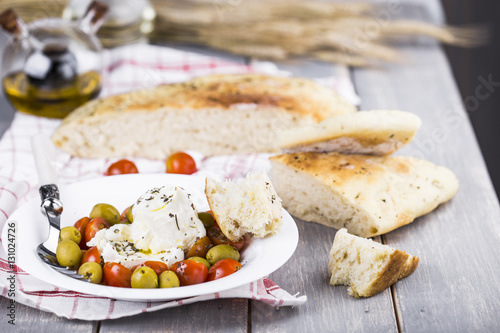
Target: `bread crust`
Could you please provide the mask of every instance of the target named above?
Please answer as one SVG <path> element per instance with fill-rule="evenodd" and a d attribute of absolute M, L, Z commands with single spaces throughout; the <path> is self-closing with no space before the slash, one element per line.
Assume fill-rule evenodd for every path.
<path fill-rule="evenodd" d="M 336 152 L 354 154 L 388 155 L 412 141 L 421 124 L 419 117 L 407 112 L 392 110 L 375 110 L 373 111 L 362 111 L 326 119 L 320 123 L 302 127 L 289 129 L 280 133 L 279 138 L 280 147 L 286 152 L 296 152 L 300 151 L 313 152 Z"/>
<path fill-rule="evenodd" d="M 255 104 L 259 106 L 274 107 L 283 109 L 290 113 L 305 116 L 310 116 L 318 122 L 335 115 L 357 111 L 353 106 L 338 97 L 338 105 L 331 105 L 333 91 L 310 80 L 298 78 L 289 78 L 256 74 L 244 74 L 240 75 L 215 75 L 199 77 L 187 82 L 162 85 L 151 89 L 134 91 L 97 100 L 69 115 L 63 122 L 69 122 L 80 118 L 102 116 L 121 112 L 148 111 L 153 111 L 163 108 L 174 108 L 189 111 L 207 108 L 214 108 L 229 110 L 234 104 Z"/>
<path fill-rule="evenodd" d="M 322 216 L 320 211 L 317 216 L 321 218 L 313 221 L 301 211 L 291 204 L 299 194 L 290 189 L 293 185 L 282 184 L 273 178 L 276 190 L 282 199 L 284 207 L 294 215 L 307 221 L 317 222 L 338 229 L 345 227 L 352 233 L 360 236 L 367 237 L 383 234 L 412 222 L 416 218 L 430 212 L 440 204 L 452 198 L 458 190 L 458 181 L 453 173 L 447 169 L 422 160 L 403 157 L 377 157 L 361 155 L 347 155 L 336 153 L 305 153 L 299 153 L 278 155 L 270 158 L 273 166 L 284 165 L 292 177 L 307 179 L 309 183 L 316 182 L 329 189 L 332 195 L 341 196 L 346 203 L 360 214 L 366 216 L 364 231 L 357 231 L 355 226 L 349 226 L 348 221 L 337 220 Z M 294 184 L 294 180 L 288 179 L 289 184 Z M 312 206 L 320 203 L 311 203 Z M 287 186 L 286 190 L 282 189 Z"/>
<path fill-rule="evenodd" d="M 418 266 L 419 258 L 415 256 L 409 256 L 406 252 L 395 249 L 393 253 L 390 256 L 389 260 L 384 268 L 373 281 L 368 289 L 361 294 L 357 294 L 357 297 L 370 297 L 388 288 L 398 280 L 407 276 L 414 272 Z M 354 288 L 350 288 L 355 292 Z"/>

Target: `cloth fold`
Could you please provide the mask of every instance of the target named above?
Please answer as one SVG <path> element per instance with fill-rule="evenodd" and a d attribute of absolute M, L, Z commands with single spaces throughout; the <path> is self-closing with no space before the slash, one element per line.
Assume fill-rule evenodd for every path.
<path fill-rule="evenodd" d="M 100 320 L 117 318 L 211 299 L 240 297 L 262 301 L 273 306 L 294 306 L 304 304 L 306 296 L 294 297 L 269 279 L 265 278 L 231 290 L 167 302 L 130 302 L 84 294 L 62 289 L 33 277 L 8 261 L 6 253 L 3 246 L 0 251 L 0 288 L 2 296 L 9 297 L 9 276 L 15 276 L 16 301 L 66 318 L 88 320 Z M 137 89 L 152 87 L 162 83 L 169 83 L 187 80 L 195 76 L 214 74 L 256 72 L 277 75 L 290 75 L 268 62 L 256 62 L 249 64 L 237 63 L 214 57 L 163 47 L 148 45 L 132 45 L 104 51 L 103 89 L 100 97 Z M 14 210 L 38 194 L 37 176 L 32 155 L 30 140 L 33 135 L 40 133 L 50 136 L 61 121 L 17 113 L 11 126 L 0 140 L 0 229 L 4 227 L 7 220 Z M 199 169 L 197 176 L 214 176 L 233 179 L 243 177 L 246 173 L 263 170 L 269 171 L 268 154 L 233 155 L 212 157 L 205 157 L 195 152 L 189 152 L 196 160 Z M 60 184 L 69 184 L 74 182 L 103 176 L 108 166 L 117 159 L 80 159 L 59 151 L 55 154 Z M 318 82 L 336 90 L 353 103 L 358 101 L 346 68 L 339 65 L 333 69 L 334 77 L 319 78 Z M 165 162 L 137 158 L 133 159 L 141 173 L 165 173 Z M 1 239 L 4 246 L 8 240 Z"/>

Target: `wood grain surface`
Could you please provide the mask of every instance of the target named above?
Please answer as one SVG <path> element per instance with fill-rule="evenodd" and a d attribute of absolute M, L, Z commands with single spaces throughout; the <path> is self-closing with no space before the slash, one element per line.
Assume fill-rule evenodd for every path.
<path fill-rule="evenodd" d="M 5 309 L 9 306 L 10 300 L 4 297 L 0 297 L 0 306 L 1 312 L 0 325 L 0 332 L 4 333 L 15 332 L 45 332 L 58 333 L 69 332 L 73 333 L 96 332 L 99 324 L 98 322 L 89 322 L 78 320 L 69 320 L 65 318 L 58 317 L 52 313 L 46 312 L 18 303 L 15 304 L 16 313 L 15 314 L 15 326 L 8 323 L 9 317 L 6 316 L 7 312 Z"/>
<path fill-rule="evenodd" d="M 221 299 L 211 301 L 196 303 L 174 308 L 123 318 L 113 320 L 103 321 L 101 323 L 99 332 L 146 332 L 144 333 L 154 332 L 247 332 L 248 326 L 248 306 L 249 300 L 245 299 Z"/>
<path fill-rule="evenodd" d="M 499 205 L 471 126 L 461 100 L 447 60 L 439 46 L 426 42 L 401 48 L 409 57 L 411 63 L 384 67 L 380 70 L 354 70 L 354 80 L 358 93 L 362 96 L 362 109 L 398 109 L 415 113 L 421 117 L 423 124 L 414 141 L 397 154 L 423 157 L 435 163 L 453 169 L 460 181 L 460 190 L 453 199 L 436 210 L 407 226 L 386 234 L 384 238 L 389 245 L 420 257 L 419 266 L 413 275 L 394 285 L 396 308 L 402 332 L 419 332 L 428 331 L 445 332 L 500 331 L 499 310 L 500 260 L 497 249 L 500 242 L 500 214 Z M 418 18 L 424 18 L 425 12 L 415 9 L 410 12 Z"/>
<path fill-rule="evenodd" d="M 306 294 L 309 300 L 303 306 L 274 308 L 263 303 L 240 299 L 211 301 L 114 320 L 98 322 L 70 321 L 18 304 L 17 325 L 18 331 L 85 332 L 161 332 L 165 331 L 206 332 L 478 332 L 500 332 L 500 288 L 500 260 L 498 253 L 500 238 L 500 208 L 467 115 L 465 111 L 447 61 L 440 47 L 429 40 L 415 38 L 409 43 L 401 44 L 401 50 L 407 55 L 405 63 L 383 66 L 377 69 L 357 69 L 352 71 L 355 87 L 362 100 L 361 109 L 398 109 L 415 113 L 422 118 L 423 124 L 414 141 L 397 154 L 417 156 L 452 169 L 460 179 L 460 190 L 456 197 L 433 212 L 408 225 L 383 236 L 382 240 L 389 245 L 420 257 L 420 265 L 414 273 L 376 296 L 366 299 L 356 299 L 347 295 L 346 286 L 329 286 L 327 269 L 328 255 L 336 230 L 317 224 L 296 220 L 300 236 L 297 251 L 285 265 L 269 277 L 288 292 Z M 297 76 L 312 77 L 325 77 L 332 74 L 332 65 L 313 62 L 290 62 L 279 66 Z M 405 17 L 426 18 L 424 10 L 413 7 L 402 12 Z M 0 320 L 0 332 L 11 332 L 6 320 Z M 0 305 L 3 309 L 8 302 L 5 298 L 0 298 Z"/>
<path fill-rule="evenodd" d="M 284 266 L 269 276 L 272 280 L 292 294 L 299 292 L 306 295 L 308 300 L 304 305 L 295 308 L 285 307 L 274 309 L 260 302 L 252 302 L 251 316 L 252 328 L 255 332 L 390 332 L 397 332 L 396 324 L 390 289 L 385 290 L 377 295 L 367 299 L 357 299 L 348 295 L 346 286 L 330 286 L 328 272 L 329 253 L 332 245 L 336 230 L 325 226 L 296 219 L 299 232 L 299 242 L 296 252 Z"/>

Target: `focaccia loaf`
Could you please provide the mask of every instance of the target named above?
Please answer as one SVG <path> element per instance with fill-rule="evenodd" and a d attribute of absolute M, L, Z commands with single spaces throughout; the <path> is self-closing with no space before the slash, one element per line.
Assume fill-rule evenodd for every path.
<path fill-rule="evenodd" d="M 452 198 L 458 190 L 458 181 L 454 173 L 448 169 L 420 159 L 404 157 L 378 157 L 363 155 L 345 155 L 337 153 L 294 153 L 270 157 L 272 165 L 271 178 L 278 194 L 282 198 L 284 207 L 293 215 L 305 221 L 317 222 L 336 229 L 345 228 L 351 233 L 359 236 L 370 237 L 386 233 L 411 222 L 416 218 L 433 210 L 440 204 Z"/>
<path fill-rule="evenodd" d="M 278 196 L 269 178 L 265 172 L 247 174 L 246 179 L 241 179 L 236 182 L 232 182 L 228 180 L 223 181 L 219 181 L 209 178 L 206 179 L 205 193 L 210 207 L 218 224 L 225 235 L 232 241 L 237 241 L 248 232 L 255 237 L 265 237 L 277 233 L 281 227 L 283 222 L 282 207 L 281 200 Z"/>
<path fill-rule="evenodd" d="M 330 285 L 349 285 L 348 293 L 356 298 L 363 297 L 370 297 L 386 289 L 398 280 L 403 278 L 414 272 L 418 265 L 419 257 L 409 255 L 404 252 L 376 242 L 349 234 L 346 229 L 342 228 L 336 233 L 333 245 L 330 252 L 330 257 L 328 269 L 330 277 Z"/>
<path fill-rule="evenodd" d="M 280 129 L 316 123 L 330 117 L 356 111 L 355 107 L 346 102 L 332 90 L 306 79 L 277 77 L 255 74 L 238 75 L 216 75 L 197 78 L 184 83 L 165 85 L 95 100 L 84 105 L 71 113 L 54 133 L 52 139 L 57 147 L 73 155 L 84 157 L 103 157 L 136 156 L 162 160 L 177 151 L 194 150 L 207 155 L 280 151 L 275 135 Z"/>
<path fill-rule="evenodd" d="M 282 131 L 278 136 L 280 147 L 286 152 L 308 151 L 313 152 L 336 152 L 354 154 L 389 155 L 403 146 L 412 141 L 421 124 L 420 117 L 407 112 L 392 110 L 376 110 L 352 113 L 326 119 L 320 123 Z"/>

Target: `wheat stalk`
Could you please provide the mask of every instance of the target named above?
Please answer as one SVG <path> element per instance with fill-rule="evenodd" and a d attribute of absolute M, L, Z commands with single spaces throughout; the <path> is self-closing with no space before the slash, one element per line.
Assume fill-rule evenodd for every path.
<path fill-rule="evenodd" d="M 456 27 L 442 27 L 424 22 L 404 20 L 395 21 L 388 25 L 384 28 L 382 34 L 387 36 L 406 35 L 419 35 L 433 38 L 444 43 L 466 47 L 483 45 L 489 38 L 488 32 L 485 28 L 477 27 L 462 28 Z"/>
<path fill-rule="evenodd" d="M 349 66 L 356 67 L 366 67 L 373 66 L 374 62 L 369 60 L 365 57 L 349 54 L 345 52 L 325 51 L 317 51 L 312 53 L 312 56 L 319 60 L 321 60 L 329 62 L 342 63 Z"/>
<path fill-rule="evenodd" d="M 278 46 L 264 46 L 260 44 L 238 44 L 229 42 L 225 40 L 220 40 L 212 39 L 207 42 L 208 45 L 217 48 L 244 56 L 260 58 L 264 58 L 272 60 L 283 60 L 287 58 L 287 52 L 282 48 Z"/>
<path fill-rule="evenodd" d="M 484 44 L 488 39 L 487 30 L 479 28 L 439 26 L 420 21 L 402 20 L 387 21 L 377 19 L 375 5 L 366 2 L 354 3 L 329 2 L 312 0 L 151 0 L 157 12 L 156 29 L 150 36 L 154 41 L 200 44 L 248 57 L 278 60 L 299 56 L 308 56 L 325 61 L 338 62 L 353 66 L 369 66 L 385 61 L 400 61 L 405 58 L 388 42 L 392 39 L 404 36 L 427 36 L 444 43 L 470 47 Z M 37 19 L 36 13 L 60 15 L 67 1 L 63 0 L 44 1 L 24 0 L 9 1 L 0 0 L 0 9 L 14 7 L 25 20 Z"/>
<path fill-rule="evenodd" d="M 245 56 L 279 60 L 295 56 L 310 56 L 321 60 L 344 63 L 353 66 L 369 66 L 382 61 L 400 61 L 405 59 L 396 48 L 390 46 L 386 41 L 399 36 L 415 35 L 431 37 L 445 43 L 463 46 L 474 46 L 485 42 L 484 32 L 477 29 L 436 26 L 425 22 L 405 20 L 385 21 L 377 20 L 373 14 L 375 5 L 367 3 L 343 3 L 316 1 L 278 0 L 271 1 L 257 0 L 224 1 L 212 0 L 197 0 L 185 1 L 180 5 L 174 0 L 153 0 L 161 22 L 168 22 L 168 24 L 159 23 L 158 30 L 169 29 L 169 37 L 179 41 L 193 41 L 234 53 Z"/>

